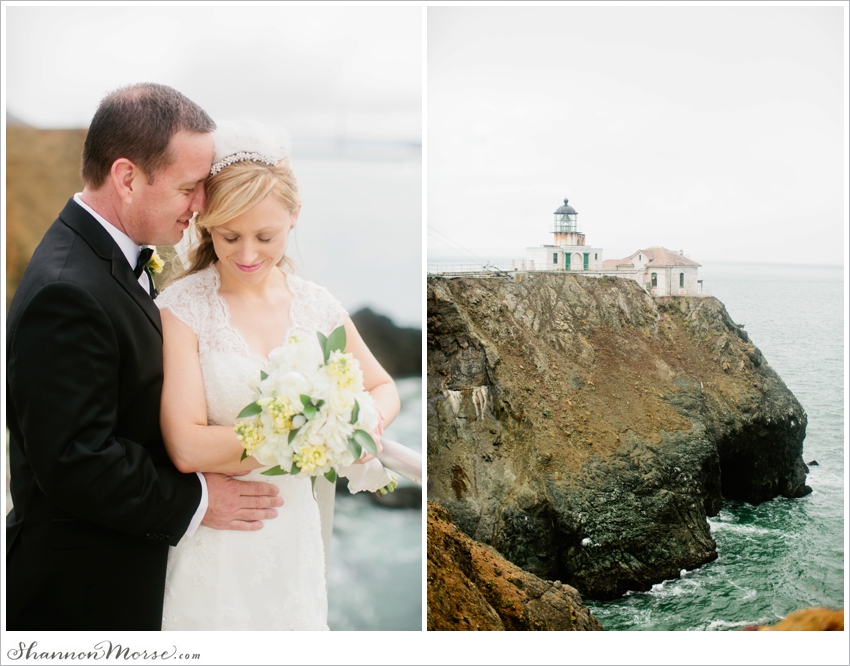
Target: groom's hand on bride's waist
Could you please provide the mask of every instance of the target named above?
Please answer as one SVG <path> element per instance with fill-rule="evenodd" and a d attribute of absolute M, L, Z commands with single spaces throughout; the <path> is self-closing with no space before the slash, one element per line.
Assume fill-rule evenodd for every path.
<path fill-rule="evenodd" d="M 277 486 L 269 483 L 238 480 L 226 475 L 213 473 L 204 473 L 207 485 L 208 497 L 208 507 L 201 524 L 214 529 L 241 530 L 245 531 L 260 530 L 263 526 L 262 520 L 275 518 L 277 514 L 275 507 L 283 506 L 283 499 L 279 497 L 279 490 Z"/>

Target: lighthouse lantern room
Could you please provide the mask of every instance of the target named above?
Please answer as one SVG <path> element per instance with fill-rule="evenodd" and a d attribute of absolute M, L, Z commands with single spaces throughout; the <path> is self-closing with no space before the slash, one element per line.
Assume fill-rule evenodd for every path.
<path fill-rule="evenodd" d="M 565 197 L 564 204 L 557 209 L 554 214 L 554 223 L 552 229 L 554 236 L 554 246 L 558 247 L 565 246 L 581 246 L 585 245 L 585 235 L 578 230 L 577 219 L 578 213 L 568 202 L 569 200 Z"/>

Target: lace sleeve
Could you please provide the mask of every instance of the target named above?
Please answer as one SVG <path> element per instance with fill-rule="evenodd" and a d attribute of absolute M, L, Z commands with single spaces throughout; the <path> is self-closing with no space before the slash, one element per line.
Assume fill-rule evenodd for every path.
<path fill-rule="evenodd" d="M 211 305 L 214 295 L 215 285 L 207 277 L 206 272 L 202 271 L 179 280 L 166 288 L 155 301 L 160 310 L 167 310 L 185 324 L 200 338 L 204 324 L 211 319 Z"/>
<path fill-rule="evenodd" d="M 348 313 L 338 300 L 330 294 L 328 290 L 323 287 L 317 287 L 321 298 L 327 300 L 328 316 L 328 329 L 331 331 L 340 326 L 344 325 Z"/>

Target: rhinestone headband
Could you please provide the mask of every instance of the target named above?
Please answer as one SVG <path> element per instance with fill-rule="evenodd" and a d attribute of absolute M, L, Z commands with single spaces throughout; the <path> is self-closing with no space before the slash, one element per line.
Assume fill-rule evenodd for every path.
<path fill-rule="evenodd" d="M 273 166 L 290 154 L 291 143 L 288 135 L 282 127 L 265 125 L 254 121 L 218 121 L 216 130 L 213 135 L 215 150 L 210 175 L 215 175 L 228 165 L 244 161 L 250 161 Z"/>
<path fill-rule="evenodd" d="M 225 167 L 238 162 L 245 161 L 253 161 L 272 166 L 276 165 L 278 161 L 255 152 L 246 152 L 242 151 L 228 156 L 212 165 L 209 175 L 215 175 Z"/>

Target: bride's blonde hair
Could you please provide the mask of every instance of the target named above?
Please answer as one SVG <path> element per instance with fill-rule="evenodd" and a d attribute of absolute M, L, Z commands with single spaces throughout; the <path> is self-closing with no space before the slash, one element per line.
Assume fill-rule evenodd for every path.
<path fill-rule="evenodd" d="M 205 212 L 197 216 L 192 225 L 196 238 L 188 257 L 188 265 L 180 277 L 201 271 L 214 263 L 217 259 L 209 229 L 216 227 L 237 217 L 262 201 L 268 195 L 272 193 L 293 216 L 301 206 L 301 192 L 287 157 L 272 166 L 250 161 L 239 162 L 226 166 L 205 181 L 207 204 Z M 291 261 L 285 256 L 281 263 L 291 268 Z"/>

